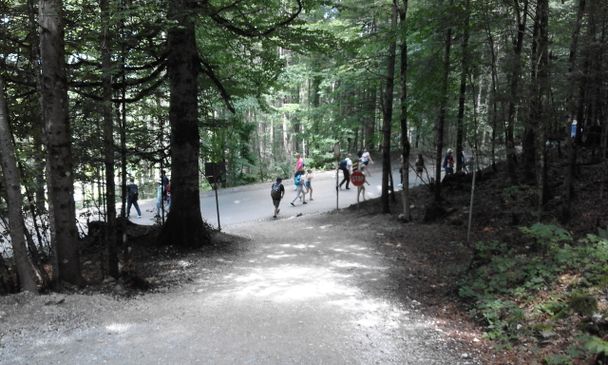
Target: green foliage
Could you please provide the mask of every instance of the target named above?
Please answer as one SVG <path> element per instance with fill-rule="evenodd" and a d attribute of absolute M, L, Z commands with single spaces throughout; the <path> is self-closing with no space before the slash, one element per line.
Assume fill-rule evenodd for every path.
<path fill-rule="evenodd" d="M 586 338 L 585 344 L 585 348 L 589 351 L 594 354 L 608 354 L 608 341 L 607 341 L 595 336 L 590 336 Z"/>
<path fill-rule="evenodd" d="M 533 239 L 543 250 L 531 250 L 527 247 L 508 245 L 499 241 L 479 242 L 475 245 L 474 267 L 462 281 L 459 290 L 459 295 L 471 303 L 471 313 L 485 323 L 487 337 L 505 345 L 515 342 L 518 338 L 536 333 L 541 338 L 550 337 L 553 332 L 552 322 L 574 315 L 590 316 L 598 310 L 598 304 L 594 294 L 597 288 L 604 289 L 608 280 L 608 240 L 591 235 L 574 243 L 571 233 L 555 225 L 537 224 L 519 229 L 525 237 Z M 574 276 L 566 291 L 552 291 L 562 275 L 577 272 L 580 276 Z M 545 358 L 546 363 L 568 363 L 569 355 L 556 355 Z M 549 322 L 534 323 L 535 318 L 543 318 Z M 537 294 L 541 292 L 545 293 L 540 301 Z"/>
<path fill-rule="evenodd" d="M 570 356 L 562 354 L 553 354 L 546 357 L 545 356 L 544 363 L 546 365 L 569 365 L 573 364 L 573 362 Z"/>

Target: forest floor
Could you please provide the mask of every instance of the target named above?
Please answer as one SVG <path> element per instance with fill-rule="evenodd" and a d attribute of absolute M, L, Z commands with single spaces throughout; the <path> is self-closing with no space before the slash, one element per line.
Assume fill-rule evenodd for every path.
<path fill-rule="evenodd" d="M 459 282 L 473 260 L 472 244 L 465 243 L 471 176 L 448 179 L 443 189 L 445 214 L 431 223 L 424 223 L 426 205 L 431 193 L 424 185 L 412 191 L 412 223 L 403 223 L 397 218 L 401 205 L 398 198 L 391 205 L 392 214 L 380 214 L 379 199 L 335 213 L 315 214 L 232 226 L 227 233 L 216 233 L 213 245 L 185 254 L 169 248 L 154 250 L 144 244 L 134 246 L 137 271 L 151 289 L 137 290 L 138 281 L 127 278 L 118 281 L 107 280 L 87 288 L 36 297 L 25 294 L 0 297 L 0 364 L 154 363 L 331 364 L 526 364 L 542 363 L 526 341 L 507 350 L 484 338 L 484 328 L 468 315 L 468 308 L 458 297 Z M 478 176 L 471 241 L 488 240 L 518 241 L 518 227 L 534 223 L 533 189 L 520 184 L 513 188 L 503 172 L 487 171 Z M 574 219 L 565 227 L 580 237 L 607 225 L 608 199 L 597 199 L 603 178 L 602 165 L 582 166 L 574 189 L 577 193 L 572 213 Z M 553 194 L 547 206 L 547 220 L 557 222 L 561 187 L 554 182 L 563 178 L 564 166 L 556 163 L 551 170 Z M 142 242 L 150 239 L 148 228 L 132 227 L 143 235 Z M 563 339 L 557 338 L 545 350 L 565 345 Z M 89 255 L 88 267 L 93 272 L 94 253 Z M 285 201 L 281 209 L 290 209 Z"/>

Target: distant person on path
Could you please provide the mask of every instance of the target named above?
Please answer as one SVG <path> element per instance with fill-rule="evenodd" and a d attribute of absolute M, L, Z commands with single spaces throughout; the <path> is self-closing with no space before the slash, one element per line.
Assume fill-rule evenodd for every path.
<path fill-rule="evenodd" d="M 458 162 L 462 168 L 462 171 L 466 172 L 464 173 L 469 173 L 467 161 L 464 151 L 461 151 L 458 155 Z"/>
<path fill-rule="evenodd" d="M 296 153 L 295 158 L 296 156 L 296 164 L 294 168 L 294 184 L 295 188 L 294 190 L 298 189 L 297 185 L 295 185 L 296 177 L 305 173 L 305 164 L 303 158 L 302 158 L 300 153 Z"/>
<path fill-rule="evenodd" d="M 364 148 L 364 149 L 360 157 L 360 161 L 362 165 L 361 167 L 361 171 L 366 173 L 367 175 L 371 177 L 371 174 L 368 169 L 368 165 L 371 163 L 372 165 L 374 162 L 367 148 Z"/>
<path fill-rule="evenodd" d="M 271 197 L 273 201 L 274 209 L 273 219 L 274 218 L 276 218 L 280 211 L 279 206 L 281 200 L 284 196 L 285 192 L 284 186 L 282 184 L 282 179 L 281 177 L 277 177 L 275 182 L 272 184 L 271 191 Z"/>
<path fill-rule="evenodd" d="M 162 195 L 164 199 L 166 199 L 167 193 L 167 187 L 169 184 L 169 179 L 166 175 L 166 174 L 165 170 L 161 170 L 160 181 L 160 182 L 162 186 Z"/>
<path fill-rule="evenodd" d="M 450 175 L 454 174 L 454 159 L 452 153 L 453 153 L 452 149 L 448 149 L 443 162 L 443 167 L 445 171 L 446 175 Z"/>
<path fill-rule="evenodd" d="M 298 199 L 301 198 L 302 200 L 302 204 L 307 204 L 304 189 L 304 180 L 302 175 L 298 174 L 294 179 L 294 184 L 296 187 L 296 195 L 290 204 L 293 206 L 295 206 L 294 202 Z"/>
<path fill-rule="evenodd" d="M 350 172 L 352 168 L 352 161 L 350 158 L 351 154 L 348 154 L 345 159 L 341 160 L 339 164 L 339 169 L 342 170 L 344 176 L 342 181 L 340 182 L 339 187 L 342 188 L 343 183 L 346 183 L 346 189 L 349 190 L 350 178 Z"/>
<path fill-rule="evenodd" d="M 309 194 L 309 200 L 313 201 L 312 195 L 313 191 L 312 184 L 312 180 L 314 176 L 313 177 L 312 169 L 308 169 L 305 176 L 304 181 L 305 179 L 305 187 L 307 191 L 305 192 Z"/>
<path fill-rule="evenodd" d="M 423 180 L 423 175 L 422 175 L 426 168 L 425 169 L 425 164 L 423 156 L 421 153 L 419 153 L 415 162 L 415 168 L 416 178 L 421 180 L 422 182 Z"/>
<path fill-rule="evenodd" d="M 157 189 L 156 202 L 156 213 L 155 218 L 160 218 L 162 212 L 167 213 L 170 208 L 171 202 L 171 183 L 169 179 L 166 175 L 165 170 L 161 170 L 160 179 Z"/>
<path fill-rule="evenodd" d="M 366 202 L 366 193 L 365 184 L 370 185 L 370 184 L 367 180 L 366 171 L 361 171 L 364 177 L 364 184 L 361 185 L 357 187 L 357 202 L 359 202 L 360 196 L 361 194 L 364 202 L 365 200 Z"/>
<path fill-rule="evenodd" d="M 131 206 L 134 206 L 137 212 L 138 216 L 137 218 L 141 218 L 141 211 L 138 204 L 138 186 L 134 183 L 134 179 L 130 177 L 129 181 L 131 182 L 127 185 L 127 202 L 128 200 L 127 209 L 127 217 L 131 216 L 130 215 Z"/>

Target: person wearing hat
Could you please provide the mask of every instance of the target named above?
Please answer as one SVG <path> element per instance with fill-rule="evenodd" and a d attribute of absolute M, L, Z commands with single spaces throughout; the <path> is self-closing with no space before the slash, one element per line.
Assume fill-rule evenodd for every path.
<path fill-rule="evenodd" d="M 451 148 L 448 148 L 446 156 L 444 158 L 443 165 L 446 175 L 450 175 L 454 173 L 454 161 L 453 152 Z"/>

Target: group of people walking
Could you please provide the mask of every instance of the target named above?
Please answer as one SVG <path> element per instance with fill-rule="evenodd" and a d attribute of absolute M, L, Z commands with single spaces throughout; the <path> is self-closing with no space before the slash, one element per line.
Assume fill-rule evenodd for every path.
<path fill-rule="evenodd" d="M 156 209 L 154 218 L 160 218 L 162 214 L 166 214 L 170 208 L 171 204 L 171 181 L 166 175 L 166 171 L 162 170 L 161 171 L 160 177 L 156 191 Z M 139 188 L 137 184 L 135 184 L 133 176 L 131 177 L 127 186 L 127 217 L 130 217 L 131 208 L 134 207 L 137 213 L 137 218 L 141 218 L 141 210 L 138 203 L 139 193 Z"/>
<path fill-rule="evenodd" d="M 364 177 L 372 175 L 368 170 L 368 165 L 374 162 L 366 148 L 358 153 L 359 159 L 353 162 L 350 153 L 342 160 L 338 163 L 338 170 L 343 172 L 343 179 L 336 188 L 342 189 L 343 184 L 346 184 L 345 188 L 349 190 L 351 175 L 354 171 L 360 171 L 363 175 L 364 179 L 363 183 L 358 188 L 358 192 L 357 201 L 361 194 L 363 195 L 363 200 L 365 200 L 365 184 L 370 184 Z M 313 199 L 313 174 L 312 169 L 305 169 L 305 163 L 300 153 L 296 153 L 296 163 L 294 169 L 294 189 L 296 194 L 290 204 L 292 206 L 296 206 L 296 201 L 300 200 L 303 205 L 307 204 L 306 197 L 308 195 L 311 202 Z M 274 207 L 273 218 L 277 218 L 277 216 L 280 211 L 279 205 L 285 194 L 285 189 L 282 183 L 282 177 L 277 177 L 271 188 L 271 196 Z"/>

